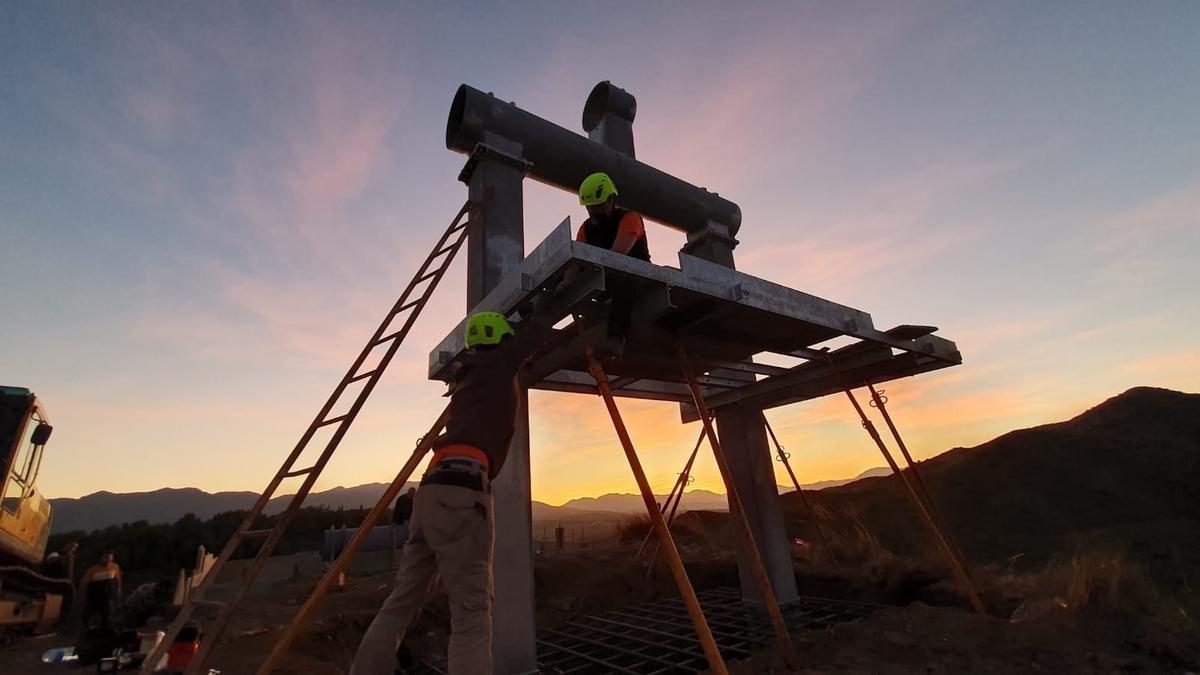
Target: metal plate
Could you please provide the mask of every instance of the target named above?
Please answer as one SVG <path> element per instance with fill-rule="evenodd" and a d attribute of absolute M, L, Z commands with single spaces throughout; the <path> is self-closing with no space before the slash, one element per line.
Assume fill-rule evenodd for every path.
<path fill-rule="evenodd" d="M 905 325 L 886 331 L 876 330 L 868 313 L 681 253 L 678 268 L 657 265 L 573 241 L 569 219 L 562 223 L 472 311 L 498 311 L 513 317 L 535 295 L 547 295 L 551 318 L 556 321 L 574 315 L 583 317 L 589 327 L 588 341 L 602 347 L 606 337 L 607 313 L 606 290 L 622 284 L 636 289 L 632 331 L 619 358 L 606 358 L 604 364 L 618 396 L 690 402 L 678 359 L 678 346 L 684 345 L 697 371 L 708 375 L 700 380 L 712 408 L 744 400 L 765 408 L 821 396 L 840 390 L 843 379 L 856 386 L 909 376 L 962 363 L 955 344 L 935 335 L 933 326 Z M 572 324 L 535 357 L 525 378 L 527 386 L 546 390 L 596 393 L 586 366 L 582 342 Z M 464 348 L 461 322 L 430 354 L 429 378 L 450 381 Z M 800 356 L 810 361 L 793 368 L 750 365 L 741 372 L 729 367 L 766 353 Z M 853 345 L 822 353 L 811 347 L 842 336 L 854 339 Z M 684 406 L 684 420 L 695 416 Z"/>

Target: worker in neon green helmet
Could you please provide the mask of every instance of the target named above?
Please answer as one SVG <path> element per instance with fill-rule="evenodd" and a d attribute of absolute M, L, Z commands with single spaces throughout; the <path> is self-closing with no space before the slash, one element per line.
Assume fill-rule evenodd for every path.
<path fill-rule="evenodd" d="M 643 217 L 639 214 L 617 206 L 618 190 L 610 176 L 602 171 L 590 175 L 581 183 L 579 193 L 581 205 L 585 206 L 589 216 L 579 228 L 575 240 L 649 262 L 650 256 Z M 612 301 L 608 326 L 609 336 L 614 342 L 614 351 L 621 352 L 631 327 L 632 307 L 636 294 L 636 287 L 631 284 L 615 280 L 609 284 L 608 294 Z"/>
<path fill-rule="evenodd" d="M 499 312 L 477 312 L 467 319 L 464 332 L 466 348 L 454 380 L 444 428 L 432 445 L 434 454 L 414 499 L 408 538 L 403 548 L 395 585 L 362 639 L 350 672 L 354 675 L 390 675 L 411 656 L 405 647 L 397 648 L 425 600 L 433 576 L 440 574 L 449 599 L 452 626 L 448 649 L 448 672 L 452 674 L 492 673 L 491 644 L 492 561 L 494 530 L 491 484 L 503 466 L 513 436 L 520 402 L 519 369 L 553 332 L 550 324 L 539 316 L 536 299 L 529 314 L 514 326 Z"/>
<path fill-rule="evenodd" d="M 586 207 L 589 216 L 577 231 L 576 240 L 604 248 L 649 262 L 650 258 L 646 237 L 644 221 L 640 214 L 617 206 L 618 189 L 607 173 L 599 172 L 590 175 L 582 182 L 579 189 L 580 203 Z"/>

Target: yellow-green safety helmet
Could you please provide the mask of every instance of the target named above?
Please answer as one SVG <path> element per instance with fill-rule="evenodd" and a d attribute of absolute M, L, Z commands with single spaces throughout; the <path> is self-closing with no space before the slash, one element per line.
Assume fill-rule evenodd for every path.
<path fill-rule="evenodd" d="M 579 188 L 580 204 L 586 206 L 592 206 L 602 204 L 610 197 L 618 194 L 616 187 L 610 177 L 606 173 L 599 172 L 589 175 L 582 183 Z"/>
<path fill-rule="evenodd" d="M 469 317 L 466 328 L 466 347 L 471 348 L 482 345 L 495 345 L 500 343 L 504 336 L 516 333 L 503 314 L 495 312 L 478 312 Z"/>

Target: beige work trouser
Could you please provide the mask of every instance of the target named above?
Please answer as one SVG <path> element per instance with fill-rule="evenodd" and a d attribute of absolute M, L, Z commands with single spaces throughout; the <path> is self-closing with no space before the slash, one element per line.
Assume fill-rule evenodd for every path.
<path fill-rule="evenodd" d="M 404 547 L 394 588 L 363 637 L 351 668 L 350 675 L 394 675 L 396 648 L 423 604 L 435 574 L 440 574 L 449 599 L 451 614 L 451 633 L 448 650 L 448 675 L 490 675 L 492 671 L 491 634 L 493 523 L 492 494 L 457 486 L 432 484 L 420 486 L 415 498 L 409 538 Z"/>

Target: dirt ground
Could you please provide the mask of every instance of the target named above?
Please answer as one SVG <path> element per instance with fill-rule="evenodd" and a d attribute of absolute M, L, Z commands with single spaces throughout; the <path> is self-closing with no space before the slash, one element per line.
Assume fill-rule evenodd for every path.
<path fill-rule="evenodd" d="M 904 568 L 831 572 L 798 562 L 800 593 L 897 605 L 858 623 L 795 635 L 801 664 L 805 672 L 988 673 L 1017 672 L 1200 672 L 1200 638 L 1190 617 L 1165 622 L 1155 617 L 1086 608 L 1070 611 L 1054 604 L 1041 611 L 1022 610 L 1025 621 L 1004 618 L 978 617 L 958 607 L 930 607 L 960 603 L 952 589 L 937 575 Z M 536 567 L 539 625 L 548 628 L 574 614 L 604 610 L 676 592 L 665 571 L 647 579 L 644 566 L 631 562 L 634 542 L 540 558 Z M 300 675 L 339 675 L 346 672 L 360 637 L 391 586 L 388 574 L 353 579 L 345 590 L 331 593 L 319 608 L 316 620 L 296 642 L 278 672 Z M 252 674 L 317 580 L 302 577 L 249 597 L 209 662 L 224 675 Z M 43 651 L 73 643 L 68 637 L 27 638 L 0 648 L 0 674 L 91 672 L 87 667 L 39 663 Z M 703 544 L 681 543 L 695 587 L 736 586 L 737 574 L 733 559 L 714 555 Z M 435 595 L 411 635 L 417 653 L 444 653 L 448 614 L 444 594 Z M 788 673 L 779 655 L 762 654 L 750 660 L 730 664 L 733 673 Z"/>
<path fill-rule="evenodd" d="M 836 626 L 826 631 L 798 633 L 794 637 L 802 672 L 905 673 L 1133 673 L 1195 672 L 1200 665 L 1195 635 L 1172 634 L 1142 635 L 1137 627 L 1113 617 L 1082 614 L 1051 616 L 1021 623 L 970 614 L 958 609 L 933 608 L 918 602 L 905 608 L 890 608 L 860 623 Z M 779 655 L 765 654 L 730 665 L 731 674 L 790 673 Z"/>

